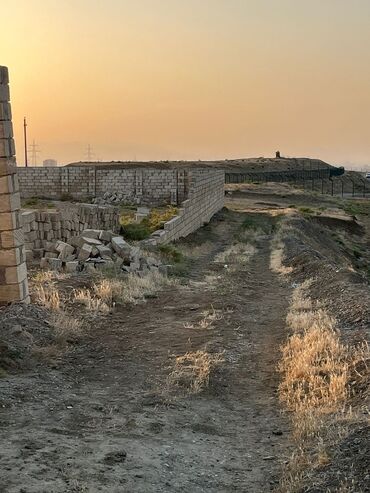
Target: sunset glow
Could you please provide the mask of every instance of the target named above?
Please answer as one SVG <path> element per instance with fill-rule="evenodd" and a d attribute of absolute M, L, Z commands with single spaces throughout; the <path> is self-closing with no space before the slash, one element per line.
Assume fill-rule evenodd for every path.
<path fill-rule="evenodd" d="M 318 157 L 332 163 L 362 165 L 370 164 L 370 4 L 369 0 L 175 0 L 12 0 L 1 5 L 0 63 L 10 69 L 13 116 L 19 165 L 23 163 L 22 125 L 25 114 L 28 118 L 30 142 L 34 139 L 41 149 L 39 160 L 54 158 L 62 163 L 84 160 L 87 145 L 91 144 L 96 160 L 211 159 L 272 155 L 278 148 L 285 155 Z"/>

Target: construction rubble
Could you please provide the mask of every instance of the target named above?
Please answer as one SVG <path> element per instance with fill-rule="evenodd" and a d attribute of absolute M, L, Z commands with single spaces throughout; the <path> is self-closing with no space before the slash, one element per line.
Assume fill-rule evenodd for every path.
<path fill-rule="evenodd" d="M 118 269 L 125 273 L 135 273 L 139 275 L 144 275 L 152 271 L 158 271 L 162 273 L 166 273 L 166 266 L 161 264 L 159 260 L 143 252 L 139 247 L 130 245 L 120 236 L 110 231 L 93 229 L 86 229 L 78 236 L 71 237 L 67 242 L 58 240 L 44 243 L 43 254 L 40 264 L 41 268 L 72 273 L 85 271 L 90 272 L 96 272 L 96 270 L 105 267 Z"/>

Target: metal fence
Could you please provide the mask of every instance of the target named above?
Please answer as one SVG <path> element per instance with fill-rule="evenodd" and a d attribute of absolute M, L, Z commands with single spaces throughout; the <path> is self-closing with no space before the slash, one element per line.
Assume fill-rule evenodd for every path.
<path fill-rule="evenodd" d="M 315 191 L 322 194 L 328 194 L 333 196 L 350 197 L 370 197 L 370 181 L 365 179 L 358 178 L 355 180 L 344 174 L 341 168 L 324 168 L 313 170 L 303 170 L 281 171 L 238 173 L 234 172 L 225 172 L 225 183 L 243 183 L 284 182 L 290 182 L 306 190 Z"/>

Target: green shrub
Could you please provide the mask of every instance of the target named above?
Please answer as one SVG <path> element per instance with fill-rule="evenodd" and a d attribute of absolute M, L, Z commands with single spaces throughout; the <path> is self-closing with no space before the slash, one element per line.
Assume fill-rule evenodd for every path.
<path fill-rule="evenodd" d="M 312 208 L 306 207 L 301 207 L 298 209 L 302 214 L 309 215 L 315 214 L 315 212 Z"/>
<path fill-rule="evenodd" d="M 37 197 L 33 197 L 29 199 L 28 199 L 24 202 L 24 206 L 27 207 L 37 206 L 39 203 L 39 199 Z"/>
<path fill-rule="evenodd" d="M 121 229 L 123 237 L 127 240 L 138 241 L 143 240 L 149 237 L 151 233 L 150 229 L 147 225 L 143 223 L 134 223 L 123 225 Z"/>
<path fill-rule="evenodd" d="M 173 245 L 169 244 L 164 244 L 159 246 L 159 250 L 164 257 L 170 261 L 174 262 L 175 263 L 180 263 L 184 258 L 183 254 Z"/>
<path fill-rule="evenodd" d="M 69 193 L 62 193 L 60 199 L 62 201 L 72 201 L 73 199 L 72 195 Z"/>

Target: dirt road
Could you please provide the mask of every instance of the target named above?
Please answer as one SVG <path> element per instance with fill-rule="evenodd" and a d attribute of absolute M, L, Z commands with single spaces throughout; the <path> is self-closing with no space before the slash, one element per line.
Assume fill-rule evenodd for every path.
<path fill-rule="evenodd" d="M 162 292 L 142 305 L 118 308 L 113 314 L 91 320 L 88 337 L 66 355 L 60 363 L 51 368 L 41 365 L 31 372 L 9 376 L 0 380 L 0 391 L 14 396 L 0 411 L 1 465 L 0 491 L 4 493 L 125 492 L 146 493 L 153 492 L 237 492 L 260 493 L 272 491 L 276 485 L 281 463 L 289 452 L 287 422 L 281 415 L 276 392 L 278 381 L 276 366 L 279 355 L 278 348 L 285 338 L 285 319 L 289 290 L 269 268 L 269 235 L 258 239 L 255 253 L 247 264 L 231 274 L 223 264 L 213 262 L 215 255 L 229 247 L 245 215 L 229 211 L 204 230 L 196 233 L 186 242 L 189 247 L 211 241 L 211 246 L 197 256 L 183 284 Z M 224 362 L 211 374 L 209 387 L 197 395 L 188 393 L 181 388 L 168 389 L 167 378 L 173 368 L 175 356 L 198 350 L 223 354 Z M 197 324 L 209 310 L 220 314 L 210 327 L 200 329 Z"/>

